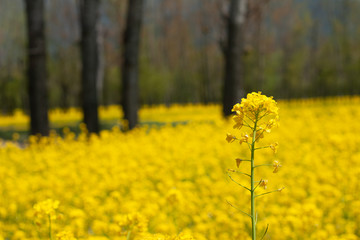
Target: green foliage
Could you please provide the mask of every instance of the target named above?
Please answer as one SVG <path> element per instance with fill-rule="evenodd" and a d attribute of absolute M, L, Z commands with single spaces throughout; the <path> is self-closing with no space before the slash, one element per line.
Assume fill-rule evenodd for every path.
<path fill-rule="evenodd" d="M 139 83 L 140 89 L 140 102 L 143 104 L 149 104 L 149 105 L 162 103 L 166 101 L 168 96 L 166 94 L 170 87 L 174 76 L 168 71 L 166 69 L 154 66 L 144 57 L 142 57 L 140 63 L 140 79 Z"/>

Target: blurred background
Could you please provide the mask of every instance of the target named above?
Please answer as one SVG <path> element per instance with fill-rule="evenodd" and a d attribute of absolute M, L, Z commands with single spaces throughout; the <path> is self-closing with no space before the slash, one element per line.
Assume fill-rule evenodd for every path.
<path fill-rule="evenodd" d="M 241 95 L 253 91 L 261 91 L 278 99 L 301 98 L 360 94 L 360 82 L 357 78 L 360 74 L 360 0 L 254 0 L 246 2 L 247 6 L 242 13 L 244 18 L 241 27 L 241 60 L 232 62 L 240 66 Z M 221 103 L 226 75 L 226 57 L 229 47 L 231 12 L 233 1 L 227 0 L 144 0 L 143 5 L 138 62 L 138 97 L 140 105 L 183 103 Z M 44 0 L 44 7 L 48 100 L 49 108 L 81 107 L 81 68 L 81 3 L 86 1 L 64 0 Z M 17 107 L 29 113 L 29 100 L 27 88 L 27 58 L 26 1 L 18 0 L 0 0 L 0 109 L 2 114 L 11 114 Z M 124 46 L 123 42 L 129 8 L 126 0 L 103 0 L 98 2 L 98 17 L 96 23 L 98 51 L 98 60 L 96 81 L 97 101 L 99 105 L 121 104 L 124 93 L 122 80 Z"/>

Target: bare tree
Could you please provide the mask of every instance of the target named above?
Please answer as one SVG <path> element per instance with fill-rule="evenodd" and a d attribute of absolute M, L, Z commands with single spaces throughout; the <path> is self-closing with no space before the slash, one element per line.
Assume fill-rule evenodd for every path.
<path fill-rule="evenodd" d="M 28 88 L 29 94 L 30 116 L 30 133 L 34 134 L 49 135 L 48 105 L 47 86 L 46 54 L 46 51 L 44 11 L 44 0 L 25 0 L 27 24 L 28 46 Z"/>
<path fill-rule="evenodd" d="M 227 17 L 227 39 L 226 43 L 224 47 L 225 61 L 225 65 L 223 95 L 223 115 L 228 117 L 231 113 L 232 106 L 237 102 L 239 102 L 244 95 L 243 85 L 243 75 L 244 71 L 243 66 L 244 40 L 244 30 L 247 12 L 248 0 L 231 0 L 229 7 L 229 13 Z"/>
<path fill-rule="evenodd" d="M 122 105 L 124 113 L 124 117 L 128 122 L 129 129 L 134 128 L 138 123 L 139 91 L 138 87 L 139 65 L 139 54 L 140 36 L 142 20 L 144 0 L 129 0 L 128 3 L 126 26 L 123 41 L 122 73 Z"/>
<path fill-rule="evenodd" d="M 97 26 L 99 6 L 99 0 L 79 0 L 80 5 L 81 31 L 81 47 L 82 69 L 82 103 L 84 115 L 84 122 L 86 125 L 89 132 L 95 133 L 99 133 L 98 101 L 97 82 L 99 66 L 99 59 Z"/>

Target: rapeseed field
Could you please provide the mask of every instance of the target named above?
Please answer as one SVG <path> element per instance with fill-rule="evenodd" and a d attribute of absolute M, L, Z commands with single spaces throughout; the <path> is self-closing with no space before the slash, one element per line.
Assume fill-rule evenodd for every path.
<path fill-rule="evenodd" d="M 232 119 L 222 120 L 219 105 L 189 105 L 169 107 L 146 107 L 140 111 L 141 121 L 155 121 L 165 123 L 160 127 L 151 127 L 144 125 L 138 129 L 124 133 L 116 126 L 110 131 L 102 131 L 100 136 L 92 136 L 88 139 L 85 130 L 78 136 L 66 129 L 64 139 L 55 134 L 38 140 L 34 137 L 19 145 L 16 141 L 1 141 L 0 148 L 0 240 L 45 239 L 63 240 L 84 239 L 94 240 L 119 239 L 166 239 L 227 240 L 251 238 L 251 223 L 246 216 L 231 206 L 227 202 L 244 211 L 249 212 L 250 195 L 228 178 L 228 169 L 240 169 L 245 172 L 249 169 L 245 162 L 237 167 L 236 157 L 250 157 L 248 149 L 237 143 L 228 144 L 225 140 L 227 132 L 234 132 Z M 285 101 L 279 101 L 280 128 L 273 128 L 271 133 L 261 140 L 265 144 L 280 143 L 276 154 L 269 148 L 257 152 L 256 158 L 257 164 L 270 164 L 278 160 L 282 166 L 275 174 L 272 167 L 255 169 L 255 174 L 268 180 L 267 190 L 285 188 L 280 192 L 263 196 L 256 199 L 258 218 L 257 228 L 260 235 L 269 226 L 265 239 L 282 240 L 293 239 L 297 240 L 310 239 L 319 240 L 360 239 L 360 97 L 338 98 Z M 52 121 L 72 121 L 82 119 L 78 110 L 74 109 L 67 114 L 60 111 L 54 111 L 50 114 Z M 16 123 L 20 126 L 26 126 L 28 119 L 19 111 L 14 117 L 0 117 L 0 127 Z M 121 113 L 117 107 L 102 109 L 102 119 L 118 118 Z M 237 181 L 248 185 L 248 180 L 238 176 Z M 175 125 L 171 122 L 184 122 Z"/>

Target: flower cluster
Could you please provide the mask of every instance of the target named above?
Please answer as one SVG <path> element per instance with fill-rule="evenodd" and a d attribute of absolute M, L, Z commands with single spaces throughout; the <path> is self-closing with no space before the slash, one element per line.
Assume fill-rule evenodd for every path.
<path fill-rule="evenodd" d="M 40 202 L 34 205 L 34 212 L 35 210 L 34 216 L 39 219 L 46 219 L 50 217 L 50 219 L 55 220 L 57 217 L 56 210 L 59 206 L 59 201 L 56 201 L 51 199 L 47 199 L 47 200 Z"/>
<path fill-rule="evenodd" d="M 278 113 L 278 109 L 276 101 L 272 97 L 268 97 L 264 95 L 260 92 L 256 93 L 254 92 L 248 94 L 247 97 L 242 99 L 241 103 L 235 104 L 232 110 L 236 115 L 232 118 L 235 122 L 234 129 L 240 129 L 243 125 L 250 126 L 248 122 L 249 120 L 253 123 L 260 120 L 265 118 L 268 116 L 267 122 L 263 123 L 262 126 L 258 126 L 260 132 L 265 131 L 270 133 L 271 128 L 277 125 L 279 118 Z"/>
<path fill-rule="evenodd" d="M 147 232 L 147 228 L 148 220 L 141 214 L 137 212 L 133 213 L 119 216 L 117 220 L 118 225 L 120 226 L 122 231 L 119 235 L 122 235 L 122 233 L 127 234 L 138 235 Z"/>
<path fill-rule="evenodd" d="M 181 233 L 178 235 L 170 236 L 159 234 L 145 236 L 142 240 L 195 240 L 195 238 L 190 234 L 185 233 Z"/>
<path fill-rule="evenodd" d="M 71 232 L 67 231 L 63 231 L 59 233 L 56 236 L 56 240 L 76 240 L 76 239 Z"/>

